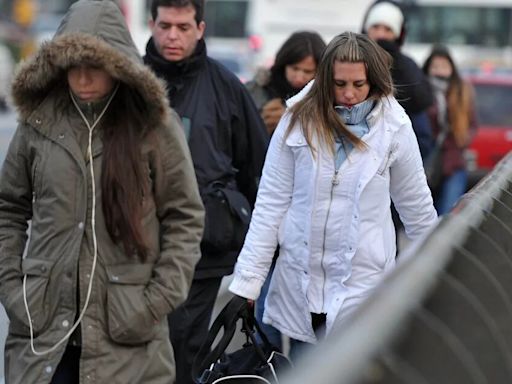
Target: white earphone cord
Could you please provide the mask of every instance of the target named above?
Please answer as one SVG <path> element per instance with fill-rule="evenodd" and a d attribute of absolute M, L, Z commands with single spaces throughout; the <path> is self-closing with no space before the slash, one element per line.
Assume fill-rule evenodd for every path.
<path fill-rule="evenodd" d="M 41 351 L 36 351 L 34 344 L 33 326 L 28 304 L 27 300 L 26 285 L 27 274 L 23 278 L 23 295 L 24 303 L 29 325 L 31 350 L 35 355 L 40 356 L 45 355 L 54 351 L 64 342 L 69 338 L 79 325 L 83 317 L 88 306 L 92 290 L 92 284 L 95 272 L 97 257 L 97 241 L 95 227 L 96 203 L 96 190 L 92 151 L 92 134 L 94 129 L 105 113 L 118 90 L 119 84 L 117 85 L 100 114 L 91 126 L 79 106 L 70 89 L 70 96 L 75 107 L 89 130 L 88 145 L 88 154 L 90 166 L 90 170 L 92 190 L 92 205 L 91 222 L 93 245 L 93 260 L 88 287 L 86 299 L 83 307 L 78 318 L 66 335 L 61 339 L 51 348 Z"/>

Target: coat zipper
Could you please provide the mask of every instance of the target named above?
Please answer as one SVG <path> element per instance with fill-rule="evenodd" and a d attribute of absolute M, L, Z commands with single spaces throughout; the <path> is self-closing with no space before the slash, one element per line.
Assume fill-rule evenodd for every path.
<path fill-rule="evenodd" d="M 32 175 L 32 181 L 31 179 L 32 185 L 32 203 L 35 204 L 38 197 L 36 192 L 37 190 L 37 184 L 36 180 L 38 167 L 38 163 L 36 162 L 34 165 Z"/>
<path fill-rule="evenodd" d="M 324 307 L 325 296 L 326 276 L 326 272 L 323 263 L 325 254 L 326 244 L 326 238 L 327 226 L 332 204 L 334 187 L 338 185 L 340 181 L 338 177 L 338 170 L 336 169 L 334 173 L 333 177 L 331 181 L 331 186 L 330 197 L 327 214 L 325 222 L 324 231 L 324 235 L 322 252 L 321 263 L 320 263 L 323 274 L 322 298 L 321 305 L 322 303 L 322 310 Z"/>
<path fill-rule="evenodd" d="M 378 173 L 381 177 L 385 172 L 391 159 L 391 157 L 393 153 L 393 148 L 391 148 L 387 154 L 386 162 L 385 162 L 384 166 L 380 171 L 379 169 Z"/>

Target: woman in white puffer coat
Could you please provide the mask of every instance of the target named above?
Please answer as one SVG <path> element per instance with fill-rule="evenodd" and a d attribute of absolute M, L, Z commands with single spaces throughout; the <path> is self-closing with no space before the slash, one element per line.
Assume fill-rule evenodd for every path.
<path fill-rule="evenodd" d="M 289 101 L 287 110 L 274 133 L 268 152 L 249 231 L 235 268 L 235 275 L 229 289 L 235 294 L 252 301 L 257 298 L 268 271 L 276 246 L 280 244 L 280 251 L 267 299 L 263 321 L 272 325 L 294 340 L 315 343 L 323 330 L 331 331 L 334 321 L 343 321 L 372 291 L 394 265 L 396 253 L 395 232 L 391 217 L 390 202 L 394 202 L 404 224 L 407 237 L 411 240 L 423 235 L 438 221 L 427 184 L 417 141 L 406 113 L 394 98 L 390 70 L 391 56 L 364 35 L 347 32 L 334 38 L 327 47 L 318 68 L 316 79 Z"/>

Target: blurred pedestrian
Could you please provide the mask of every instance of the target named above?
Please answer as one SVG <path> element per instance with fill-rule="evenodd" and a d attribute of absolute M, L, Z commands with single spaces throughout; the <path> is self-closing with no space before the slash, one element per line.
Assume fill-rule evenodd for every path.
<path fill-rule="evenodd" d="M 206 337 L 213 308 L 223 276 L 231 274 L 248 226 L 268 143 L 268 135 L 262 120 L 249 94 L 237 77 L 216 61 L 208 56 L 203 36 L 206 26 L 203 18 L 204 0 L 152 0 L 150 25 L 152 36 L 147 45 L 145 61 L 167 84 L 169 102 L 178 113 L 184 124 L 199 186 L 206 213 L 205 232 L 201 245 L 202 257 L 196 268 L 191 290 L 186 302 L 169 317 L 170 335 L 177 362 L 177 384 L 192 383 L 191 368 L 195 356 Z"/>
<path fill-rule="evenodd" d="M 278 51 L 273 66 L 269 69 L 263 68 L 259 69 L 254 80 L 245 85 L 249 91 L 266 125 L 268 132 L 271 136 L 286 109 L 286 100 L 297 93 L 310 81 L 314 78 L 318 64 L 326 44 L 317 32 L 299 31 L 292 34 L 283 44 Z M 275 262 L 274 260 L 256 305 L 256 318 L 266 336 L 272 344 L 282 350 L 281 333 L 275 328 L 263 323 L 264 304 L 267 294 Z M 278 250 L 274 256 L 278 257 Z"/>
<path fill-rule="evenodd" d="M 433 103 L 433 96 L 427 79 L 418 66 L 412 59 L 400 51 L 406 37 L 406 21 L 403 13 L 398 3 L 391 0 L 376 0 L 368 10 L 363 23 L 363 32 L 375 41 L 391 55 L 393 59 L 391 71 L 394 86 L 396 90 L 395 96 L 397 100 L 403 107 L 411 120 L 418 142 L 423 160 L 427 157 L 433 146 L 432 128 L 426 111 Z"/>
<path fill-rule="evenodd" d="M 308 82 L 314 78 L 315 72 L 326 44 L 317 32 L 299 31 L 292 34 L 279 49 L 276 55 L 274 63 L 270 69 L 260 68 L 257 72 L 255 78 L 246 85 L 267 127 L 268 134 L 272 134 L 285 110 L 285 101 L 300 91 Z"/>
<path fill-rule="evenodd" d="M 238 259 L 230 289 L 236 295 L 252 300 L 257 299 L 268 272 L 277 244 L 280 250 L 266 302 L 264 321 L 295 340 L 314 344 L 324 331 L 329 332 L 335 322 L 343 322 L 365 299 L 395 264 L 396 249 L 389 202 L 393 200 L 404 222 L 407 236 L 412 239 L 421 236 L 438 220 L 427 183 L 417 142 L 409 119 L 394 97 L 389 67 L 392 60 L 387 53 L 365 35 L 346 32 L 334 38 L 328 45 L 318 66 L 315 79 L 289 101 L 289 108 L 279 123 L 271 141 L 248 234 Z"/>
<path fill-rule="evenodd" d="M 44 43 L 36 54 L 21 67 L 13 82 L 13 98 L 20 120 L 2 168 L 0 180 L 0 298 L 10 320 L 5 350 L 5 383 L 166 383 L 173 382 L 175 372 L 172 349 L 168 339 L 167 314 L 185 300 L 199 254 L 204 214 L 190 156 L 179 120 L 168 106 L 163 85 L 142 62 L 118 7 L 111 1 L 80 0 L 70 7 L 52 40 Z M 30 239 L 24 257 L 29 219 L 31 220 Z"/>
<path fill-rule="evenodd" d="M 376 42 L 390 54 L 393 60 L 391 68 L 391 74 L 395 90 L 396 99 L 405 110 L 409 117 L 419 145 L 421 156 L 424 161 L 430 154 L 434 144 L 431 124 L 427 113 L 428 109 L 433 103 L 433 97 L 428 80 L 416 63 L 412 59 L 401 52 L 401 48 L 405 40 L 407 31 L 405 17 L 399 4 L 392 0 L 376 0 L 369 8 L 363 22 L 363 33 Z M 403 225 L 394 206 L 392 206 L 392 215 L 396 230 L 397 247 L 400 235 L 403 230 Z"/>
<path fill-rule="evenodd" d="M 467 173 L 464 153 L 476 129 L 476 117 L 474 101 L 474 92 L 470 84 L 462 79 L 455 63 L 447 48 L 441 45 L 435 45 L 425 62 L 423 68 L 424 73 L 428 76 L 435 96 L 435 104 L 429 109 L 429 114 L 436 139 L 440 148 L 441 160 L 442 165 L 440 183 L 433 192 L 435 206 L 439 215 L 449 212 L 460 196 L 465 193 L 467 186 Z"/>

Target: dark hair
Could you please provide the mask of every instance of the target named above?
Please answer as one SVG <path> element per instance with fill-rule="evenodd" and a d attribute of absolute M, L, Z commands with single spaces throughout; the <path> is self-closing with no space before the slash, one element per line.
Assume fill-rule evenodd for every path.
<path fill-rule="evenodd" d="M 431 64 L 434 57 L 442 57 L 449 61 L 452 68 L 452 74 L 450 80 L 454 80 L 458 82 L 461 81 L 461 78 L 457 68 L 452 57 L 451 56 L 449 51 L 447 47 L 441 44 L 435 44 L 432 49 L 423 66 L 423 71 L 427 76 Z"/>
<path fill-rule="evenodd" d="M 204 10 L 205 0 L 152 0 L 151 5 L 151 11 L 152 19 L 156 20 L 158 13 L 158 7 L 169 7 L 182 8 L 190 6 L 194 7 L 195 13 L 195 19 L 197 24 L 203 21 L 204 15 Z"/>
<path fill-rule="evenodd" d="M 102 204 L 106 227 L 113 241 L 122 243 L 128 255 L 137 254 L 145 260 L 148 249 L 142 227 L 142 204 L 144 197 L 149 191 L 148 178 L 141 157 L 141 143 L 143 128 L 146 124 L 144 117 L 148 115 L 147 105 L 138 91 L 125 84 L 121 83 L 107 114 L 103 126 L 103 156 L 101 180 Z"/>
<path fill-rule="evenodd" d="M 326 45 L 325 43 L 319 34 L 315 32 L 304 31 L 300 31 L 292 34 L 283 44 L 276 55 L 274 64 L 271 68 L 271 73 L 279 75 L 284 77 L 285 73 L 285 67 L 291 64 L 297 63 L 309 56 L 312 56 L 317 67 L 319 63 Z"/>
<path fill-rule="evenodd" d="M 345 32 L 333 38 L 327 46 L 317 69 L 315 80 L 310 90 L 303 99 L 290 108 L 292 114 L 287 132 L 289 134 L 297 122 L 300 122 L 307 143 L 313 148 L 312 139 L 315 134 L 333 149 L 336 136 L 343 135 L 354 145 L 360 148 L 364 147 L 364 143 L 348 129 L 333 107 L 335 103 L 333 88 L 334 84 L 333 75 L 335 62 L 364 63 L 366 68 L 368 82 L 370 86 L 368 98 L 376 99 L 393 94 L 393 86 L 390 72 L 391 56 L 373 41 L 365 35 L 349 32 Z"/>

